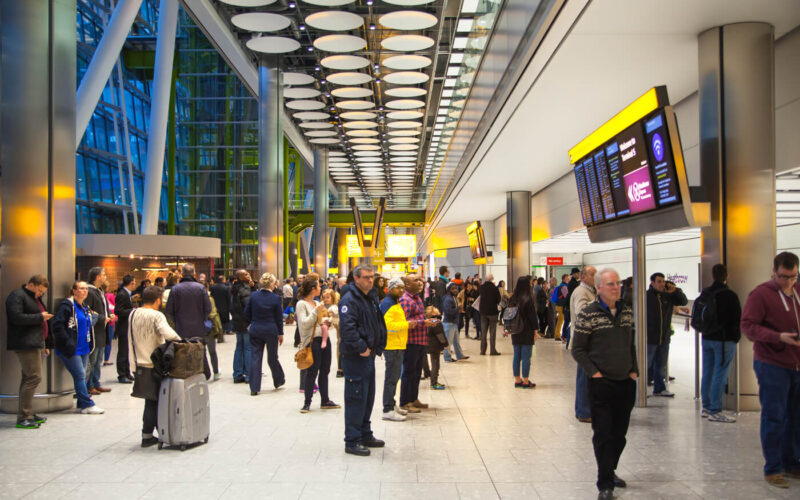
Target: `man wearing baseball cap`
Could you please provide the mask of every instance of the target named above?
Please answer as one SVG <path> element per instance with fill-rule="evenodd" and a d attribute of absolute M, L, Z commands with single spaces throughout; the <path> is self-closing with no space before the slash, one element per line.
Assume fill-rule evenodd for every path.
<path fill-rule="evenodd" d="M 408 322 L 399 301 L 405 290 L 403 280 L 399 278 L 392 278 L 388 283 L 386 296 L 380 304 L 380 309 L 387 327 L 387 341 L 384 356 L 386 370 L 383 394 L 383 420 L 394 421 L 405 421 L 407 412 L 399 408 L 396 404 L 395 398 L 398 381 L 400 380 L 402 365 L 408 337 Z"/>

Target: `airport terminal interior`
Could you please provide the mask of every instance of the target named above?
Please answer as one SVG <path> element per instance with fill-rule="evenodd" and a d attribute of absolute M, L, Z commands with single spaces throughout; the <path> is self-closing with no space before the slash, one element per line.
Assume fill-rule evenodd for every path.
<path fill-rule="evenodd" d="M 0 4 L 0 417 L 0 498 L 554 499 L 661 498 L 800 499 L 800 304 L 796 256 L 800 242 L 800 1 L 784 0 L 3 0 Z M 132 355 L 157 347 L 168 334 L 205 343 L 177 342 L 156 348 L 154 368 Z M 735 311 L 710 290 L 725 281 L 743 308 Z M 307 334 L 314 363 L 301 372 L 303 346 Z M 598 353 L 611 329 L 614 354 Z M 261 371 L 250 356 L 266 344 Z M 171 362 L 161 385 L 151 374 Z"/>

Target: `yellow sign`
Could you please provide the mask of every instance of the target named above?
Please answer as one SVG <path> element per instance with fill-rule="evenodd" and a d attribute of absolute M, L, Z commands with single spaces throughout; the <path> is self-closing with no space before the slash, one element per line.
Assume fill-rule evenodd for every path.
<path fill-rule="evenodd" d="M 363 253 L 358 241 L 358 237 L 355 235 L 346 235 L 346 241 L 347 251 L 348 257 L 352 258 L 357 257 L 363 257 Z"/>
<path fill-rule="evenodd" d="M 386 248 L 385 257 L 414 257 L 416 254 L 416 235 L 386 235 Z"/>
<path fill-rule="evenodd" d="M 447 256 L 447 249 L 442 249 L 438 250 L 435 250 L 434 253 L 434 257 L 439 258 L 446 258 Z"/>

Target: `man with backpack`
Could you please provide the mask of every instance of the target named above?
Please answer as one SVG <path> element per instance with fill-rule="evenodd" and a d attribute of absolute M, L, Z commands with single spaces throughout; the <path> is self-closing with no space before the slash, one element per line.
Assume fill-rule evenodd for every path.
<path fill-rule="evenodd" d="M 701 416 L 711 422 L 734 423 L 736 419 L 722 413 L 722 399 L 727 380 L 731 362 L 736 354 L 738 342 L 741 336 L 740 330 L 741 308 L 737 294 L 726 285 L 727 277 L 727 267 L 722 264 L 717 264 L 712 267 L 713 284 L 703 290 L 694 303 L 691 323 L 694 329 L 702 334 L 702 379 L 701 386 L 702 408 Z"/>
<path fill-rule="evenodd" d="M 565 325 L 565 307 L 568 307 L 568 294 L 569 296 L 568 284 L 569 274 L 562 274 L 562 282 L 554 288 L 550 298 L 552 304 L 555 304 L 557 317 L 557 323 L 555 328 L 554 339 L 557 340 L 561 340 L 562 336 L 562 331 Z"/>

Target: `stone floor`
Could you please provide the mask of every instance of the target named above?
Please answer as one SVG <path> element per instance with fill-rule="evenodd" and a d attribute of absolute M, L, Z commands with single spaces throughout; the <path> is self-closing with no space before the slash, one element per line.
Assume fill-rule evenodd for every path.
<path fill-rule="evenodd" d="M 139 447 L 142 401 L 129 397 L 130 386 L 116 384 L 113 367 L 104 368 L 104 379 L 113 392 L 95 398 L 106 414 L 88 417 L 70 411 L 49 415 L 49 422 L 37 431 L 14 429 L 14 415 L 0 415 L 0 498 L 57 498 L 100 499 L 153 498 L 232 499 L 255 498 L 388 498 L 484 499 L 497 498 L 590 499 L 596 496 L 590 425 L 576 422 L 573 410 L 575 365 L 567 351 L 552 339 L 538 342 L 534 358 L 535 390 L 514 389 L 510 366 L 512 349 L 508 338 L 499 340 L 500 357 L 478 357 L 478 341 L 462 340 L 471 360 L 444 365 L 441 378 L 448 390 L 432 392 L 424 381 L 420 398 L 432 408 L 400 424 L 380 420 L 380 404 L 376 404 L 372 427 L 388 444 L 365 459 L 343 454 L 343 410 L 320 411 L 318 395 L 309 414 L 298 413 L 302 404 L 289 341 L 280 351 L 289 382 L 284 390 L 272 391 L 267 375 L 261 395 L 251 398 L 247 385 L 232 385 L 231 366 L 234 338 L 219 346 L 223 378 L 211 384 L 212 433 L 208 444 L 184 451 Z M 675 400 L 650 399 L 648 409 L 634 409 L 625 452 L 617 473 L 628 481 L 628 489 L 616 491 L 619 498 L 799 498 L 800 481 L 792 481 L 791 490 L 776 490 L 762 480 L 757 412 L 742 414 L 736 424 L 710 423 L 699 418 L 694 395 L 693 348 L 689 334 L 676 334 L 671 359 Z M 331 377 L 332 399 L 342 402 L 343 380 Z M 383 362 L 378 360 L 378 387 L 382 382 Z M 287 327 L 288 339 L 295 327 Z"/>

